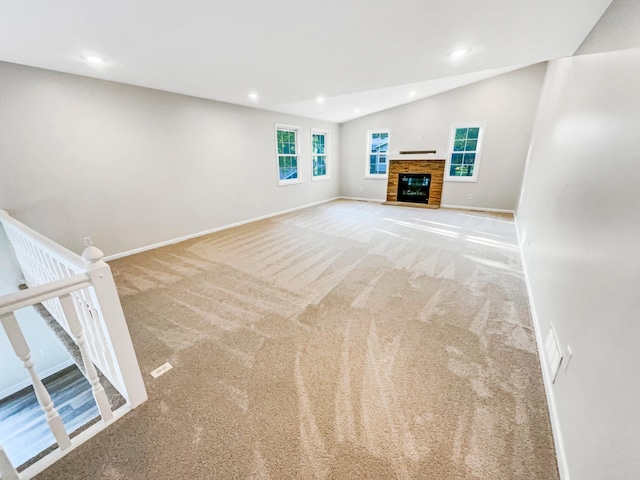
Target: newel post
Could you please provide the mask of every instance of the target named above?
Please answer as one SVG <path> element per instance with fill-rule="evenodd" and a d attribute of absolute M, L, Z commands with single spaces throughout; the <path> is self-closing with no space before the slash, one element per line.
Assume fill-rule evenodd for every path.
<path fill-rule="evenodd" d="M 87 271 L 95 293 L 95 299 L 101 312 L 107 333 L 114 353 L 124 392 L 121 392 L 129 402 L 131 408 L 135 408 L 148 399 L 145 387 L 131 339 L 129 331 L 109 265 L 103 261 L 103 252 L 94 246 L 89 246 L 84 250 L 82 255 L 87 267 Z"/>

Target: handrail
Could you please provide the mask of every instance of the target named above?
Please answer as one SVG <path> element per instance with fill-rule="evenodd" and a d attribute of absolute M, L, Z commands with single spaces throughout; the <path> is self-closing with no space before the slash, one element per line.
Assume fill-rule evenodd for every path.
<path fill-rule="evenodd" d="M 0 316 L 22 308 L 54 298 L 59 297 L 77 290 L 91 286 L 88 274 L 84 273 L 75 275 L 71 277 L 55 281 L 16 292 L 0 296 Z"/>
<path fill-rule="evenodd" d="M 0 210 L 0 225 L 4 226 L 14 254 L 29 289 L 0 296 L 0 325 L 6 332 L 14 352 L 28 372 L 38 401 L 59 448 L 32 466 L 38 473 L 54 455 L 62 455 L 79 443 L 71 440 L 50 395 L 35 369 L 29 345 L 14 314 L 16 310 L 41 303 L 60 326 L 74 341 L 80 353 L 85 376 L 91 385 L 91 390 L 102 420 L 100 430 L 115 418 L 99 375 L 100 371 L 126 400 L 128 409 L 136 408 L 148 398 L 115 284 L 109 265 L 101 260 L 104 254 L 95 247 L 87 247 L 81 256 L 77 255 L 14 219 L 5 210 Z M 18 478 L 0 444 L 0 478 L 9 480 Z"/>
<path fill-rule="evenodd" d="M 83 271 L 86 267 L 81 256 L 58 244 L 9 215 L 8 211 L 0 209 L 0 223 L 5 223 L 14 227 L 26 233 L 38 242 L 40 248 L 46 250 L 55 257 L 57 257 L 79 271 Z"/>

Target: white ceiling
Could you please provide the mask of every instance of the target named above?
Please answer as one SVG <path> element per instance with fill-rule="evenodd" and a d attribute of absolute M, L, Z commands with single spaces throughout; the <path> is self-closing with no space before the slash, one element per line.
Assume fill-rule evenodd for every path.
<path fill-rule="evenodd" d="M 297 0 L 0 0 L 0 60 L 227 102 L 341 122 L 509 71 L 518 67 L 573 54 L 607 8 L 611 0 L 329 0 L 312 2 Z M 459 46 L 473 49 L 468 55 L 454 61 L 446 54 Z M 102 56 L 107 62 L 96 66 L 83 58 L 88 55 Z M 251 91 L 259 93 L 256 102 L 247 96 Z M 319 95 L 327 98 L 320 104 L 315 100 Z"/>

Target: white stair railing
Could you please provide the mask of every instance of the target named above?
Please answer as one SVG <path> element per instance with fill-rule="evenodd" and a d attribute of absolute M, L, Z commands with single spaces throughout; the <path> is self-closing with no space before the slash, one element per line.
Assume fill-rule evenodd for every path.
<path fill-rule="evenodd" d="M 87 378 L 104 426 L 115 418 L 98 374 L 98 368 L 126 400 L 125 411 L 136 407 L 148 399 L 110 267 L 102 259 L 103 253 L 95 247 L 87 247 L 81 257 L 65 249 L 9 216 L 7 212 L 0 210 L 0 221 L 8 237 L 29 288 L 0 297 L 0 323 L 6 332 L 13 350 L 29 373 L 36 396 L 59 448 L 57 457 L 88 438 L 85 434 L 82 441 L 71 439 L 62 422 L 49 393 L 36 372 L 29 347 L 14 314 L 15 310 L 41 303 L 74 340 L 79 349 Z M 16 471 L 0 444 L 0 480 L 23 478 Z M 96 434 L 100 429 L 92 429 Z"/>
<path fill-rule="evenodd" d="M 0 210 L 0 221 L 11 244 L 27 284 L 31 288 L 83 274 L 88 275 L 90 283 L 87 287 L 72 291 L 71 296 L 80 324 L 84 332 L 84 352 L 133 408 L 146 401 L 147 395 L 110 268 L 102 259 L 103 253 L 95 247 L 86 247 L 82 257 L 68 250 L 13 218 L 5 210 Z M 41 302 L 51 315 L 73 339 L 74 333 L 60 299 L 55 297 Z"/>

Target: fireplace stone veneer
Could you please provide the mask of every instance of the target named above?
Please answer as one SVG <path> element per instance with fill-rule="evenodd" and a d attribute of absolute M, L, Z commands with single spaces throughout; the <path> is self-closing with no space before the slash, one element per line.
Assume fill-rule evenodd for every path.
<path fill-rule="evenodd" d="M 445 163 L 445 159 L 415 160 L 409 160 L 391 159 L 389 163 L 389 169 L 387 187 L 387 204 L 414 206 L 426 208 L 439 208 L 441 200 L 443 184 Z M 416 203 L 399 201 L 397 196 L 398 192 L 399 179 L 401 174 L 430 174 L 431 178 L 429 192 L 428 203 Z"/>

